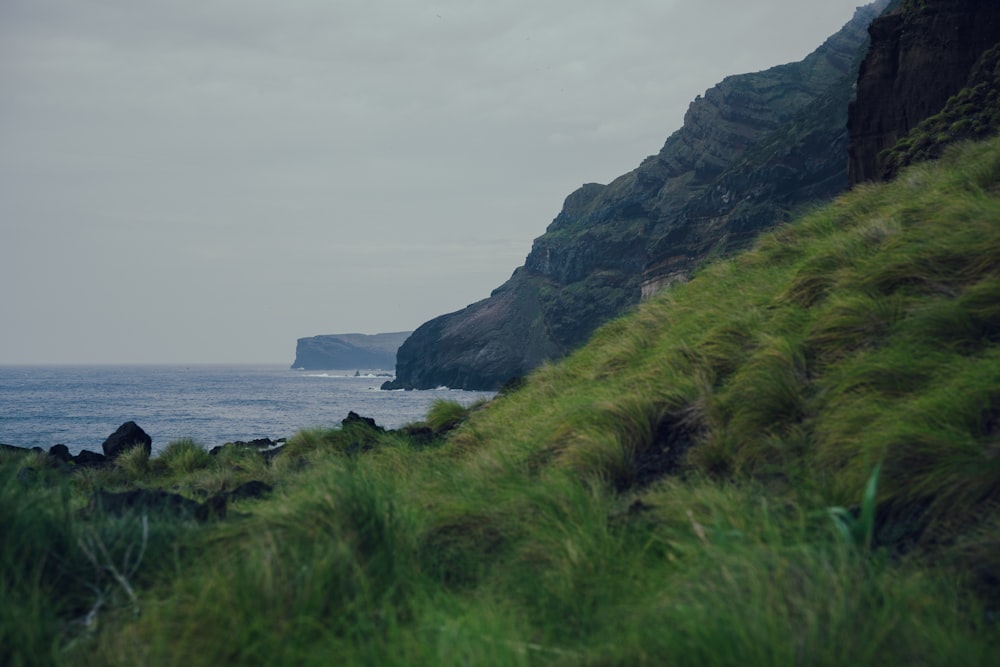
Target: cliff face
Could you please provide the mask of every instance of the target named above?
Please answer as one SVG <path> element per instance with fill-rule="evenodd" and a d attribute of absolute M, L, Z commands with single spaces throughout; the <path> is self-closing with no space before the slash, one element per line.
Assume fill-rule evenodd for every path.
<path fill-rule="evenodd" d="M 385 388 L 448 386 L 469 389 L 494 389 L 512 377 L 526 374 L 544 360 L 562 356 L 584 342 L 594 329 L 675 280 L 684 280 L 705 259 L 745 247 L 759 232 L 787 219 L 791 211 L 802 204 L 832 197 L 846 188 L 846 117 L 858 66 L 867 48 L 867 27 L 889 1 L 858 9 L 853 19 L 804 60 L 755 73 L 728 77 L 690 105 L 682 128 L 668 138 L 659 153 L 646 159 L 638 168 L 607 185 L 587 184 L 570 195 L 544 235 L 536 239 L 524 265 L 491 296 L 460 311 L 441 316 L 419 327 L 397 352 L 397 379 Z"/>
<path fill-rule="evenodd" d="M 297 339 L 296 356 L 291 368 L 295 369 L 312 370 L 390 369 L 395 366 L 397 349 L 412 332 L 397 332 L 370 335 L 364 334 L 338 334 L 322 335 Z"/>
<path fill-rule="evenodd" d="M 870 25 L 871 47 L 859 70 L 856 100 L 849 110 L 849 180 L 851 184 L 891 178 L 901 164 L 891 159 L 889 152 L 922 121 L 940 112 L 951 97 L 968 87 L 974 87 L 982 82 L 982 56 L 1000 41 L 1000 3 L 993 0 L 905 0 Z M 983 104 L 990 105 L 984 95 Z M 969 116 L 969 108 L 962 115 Z"/>

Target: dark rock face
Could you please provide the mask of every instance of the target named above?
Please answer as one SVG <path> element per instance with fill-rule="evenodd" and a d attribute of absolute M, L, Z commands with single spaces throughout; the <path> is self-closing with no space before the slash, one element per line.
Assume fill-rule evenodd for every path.
<path fill-rule="evenodd" d="M 112 460 L 134 446 L 141 446 L 145 451 L 148 457 L 151 453 L 152 439 L 132 420 L 121 425 L 112 435 L 108 437 L 102 445 L 103 452 L 107 459 Z"/>
<path fill-rule="evenodd" d="M 886 153 L 921 122 L 942 110 L 950 98 L 974 82 L 982 55 L 1000 42 L 1000 3 L 990 0 L 905 0 L 870 25 L 871 47 L 859 71 L 856 101 L 851 105 L 849 116 L 849 180 L 851 184 L 891 178 L 895 172 Z"/>
<path fill-rule="evenodd" d="M 461 311 L 436 318 L 423 325 L 403 344 L 397 356 L 396 380 L 382 384 L 383 389 L 417 388 L 424 389 L 446 386 L 457 388 L 492 388 L 501 384 L 512 375 L 523 375 L 546 359 L 560 355 L 563 350 L 549 335 L 543 316 L 540 289 L 541 283 L 519 269 L 515 276 L 489 298 L 472 305 Z"/>
<path fill-rule="evenodd" d="M 331 334 L 298 339 L 295 360 L 292 365 L 292 369 L 319 370 L 382 369 L 390 369 L 395 367 L 397 350 L 411 332 L 396 332 L 370 335 L 362 334 Z"/>
<path fill-rule="evenodd" d="M 914 163 L 940 158 L 949 146 L 960 141 L 982 141 L 997 134 L 1000 129 L 1000 42 L 983 54 L 972 70 L 967 86 L 949 100 L 941 111 L 924 120 L 914 128 L 890 150 L 879 155 L 880 175 L 883 180 L 890 180 L 903 168 Z"/>
<path fill-rule="evenodd" d="M 797 206 L 833 197 L 846 188 L 846 117 L 859 63 L 867 49 L 867 26 L 889 1 L 858 9 L 853 19 L 804 60 L 755 73 L 729 77 L 691 103 L 682 128 L 668 138 L 659 153 L 608 185 L 588 184 L 570 195 L 544 235 L 536 239 L 524 265 L 486 299 L 423 324 L 404 342 L 397 355 L 396 379 L 383 389 L 448 387 L 495 390 L 512 377 L 523 376 L 546 360 L 560 357 L 585 342 L 598 326 L 621 314 L 648 296 L 676 281 L 683 281 L 706 259 L 741 249 L 763 230 L 786 220 Z"/>

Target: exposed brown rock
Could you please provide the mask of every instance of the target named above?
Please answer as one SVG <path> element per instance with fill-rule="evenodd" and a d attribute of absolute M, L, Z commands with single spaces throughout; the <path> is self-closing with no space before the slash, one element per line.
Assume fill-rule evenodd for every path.
<path fill-rule="evenodd" d="M 889 179 L 894 171 L 887 169 L 887 152 L 923 120 L 941 111 L 949 99 L 968 85 L 975 66 L 983 54 L 1000 41 L 1000 3 L 995 0 L 905 0 L 899 6 L 872 22 L 869 28 L 871 42 L 868 53 L 859 70 L 856 99 L 851 105 L 848 116 L 849 146 L 848 178 L 851 184 Z"/>

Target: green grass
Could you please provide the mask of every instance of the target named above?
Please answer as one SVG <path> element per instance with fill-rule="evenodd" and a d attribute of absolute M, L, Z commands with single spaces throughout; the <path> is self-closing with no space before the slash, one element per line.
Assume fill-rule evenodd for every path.
<path fill-rule="evenodd" d="M 937 164 L 912 167 L 890 185 L 863 187 L 762 238 L 751 251 L 704 268 L 687 284 L 673 288 L 596 332 L 590 343 L 560 363 L 544 365 L 511 390 L 473 409 L 440 400 L 422 423 L 387 432 L 359 423 L 299 432 L 270 463 L 254 452 L 230 447 L 213 456 L 191 441 L 174 442 L 158 458 L 128 457 L 106 470 L 65 472 L 34 456 L 0 458 L 0 641 L 8 664 L 159 665 L 275 664 L 467 665 L 911 665 L 992 665 L 1000 641 L 1000 227 L 1000 140 L 953 149 Z M 94 489 L 164 488 L 201 501 L 254 478 L 276 487 L 268 499 L 238 502 L 225 519 L 113 516 L 89 509 Z"/>
<path fill-rule="evenodd" d="M 160 455 L 158 462 L 176 476 L 194 472 L 207 467 L 211 464 L 211 458 L 208 452 L 199 444 L 190 439 L 181 439 L 168 443 Z"/>
<path fill-rule="evenodd" d="M 983 53 L 975 65 L 976 78 L 968 82 L 967 86 L 950 98 L 940 112 L 923 120 L 894 146 L 880 154 L 884 175 L 895 175 L 902 167 L 922 161 L 939 157 L 949 145 L 961 140 L 982 140 L 994 135 L 1000 128 L 1000 47 L 995 46 Z M 921 3 L 913 3 L 910 11 L 922 9 Z"/>

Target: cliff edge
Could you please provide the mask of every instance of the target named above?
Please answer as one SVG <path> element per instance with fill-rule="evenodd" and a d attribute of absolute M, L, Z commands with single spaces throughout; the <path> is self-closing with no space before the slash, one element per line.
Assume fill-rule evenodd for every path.
<path fill-rule="evenodd" d="M 867 50 L 867 25 L 889 4 L 886 0 L 858 9 L 851 21 L 803 60 L 754 73 L 728 77 L 691 103 L 682 127 L 668 138 L 660 152 L 608 185 L 588 183 L 570 195 L 544 235 L 536 239 L 524 265 L 486 299 L 421 325 L 401 347 L 397 355 L 396 380 L 383 388 L 431 388 L 496 389 L 509 379 L 528 373 L 545 360 L 557 358 L 580 346 L 598 326 L 627 311 L 645 297 L 677 281 L 684 281 L 703 261 L 745 248 L 758 233 L 788 219 L 795 208 L 834 197 L 846 188 L 847 106 L 853 94 L 858 66 Z"/>
<path fill-rule="evenodd" d="M 314 370 L 388 369 L 395 367 L 397 350 L 411 332 L 395 332 L 375 334 L 332 334 L 301 338 L 297 340 L 295 360 L 292 365 L 291 369 Z"/>
<path fill-rule="evenodd" d="M 996 48 L 1000 42 L 1000 3 L 993 0 L 904 0 L 871 23 L 869 30 L 871 37 L 870 49 L 859 70 L 856 99 L 849 109 L 849 180 L 851 184 L 890 180 L 902 166 L 919 159 L 938 156 L 945 145 L 961 139 L 981 139 L 994 133 L 1000 121 L 998 117 Z M 938 118 L 931 133 L 926 125 L 910 137 L 921 124 L 941 113 L 951 101 L 950 123 Z M 964 99 L 952 100 L 961 93 Z"/>

